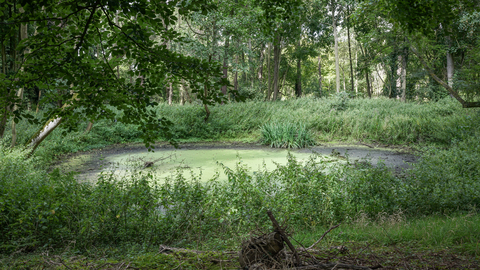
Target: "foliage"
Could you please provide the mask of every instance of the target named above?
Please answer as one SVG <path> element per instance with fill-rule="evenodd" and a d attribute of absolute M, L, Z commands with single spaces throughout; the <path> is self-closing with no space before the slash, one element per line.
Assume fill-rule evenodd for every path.
<path fill-rule="evenodd" d="M 236 168 L 224 168 L 229 180 L 220 183 L 215 177 L 206 184 L 201 184 L 197 174 L 186 179 L 181 172 L 160 184 L 149 172 L 137 171 L 128 176 L 105 173 L 94 183 L 79 183 L 70 175 L 61 175 L 58 170 L 49 173 L 37 166 L 34 158 L 24 162 L 24 153 L 17 150 L 11 151 L 2 147 L 0 153 L 0 242 L 2 251 L 32 250 L 44 247 L 63 247 L 74 243 L 77 249 L 87 249 L 92 246 L 116 245 L 129 243 L 137 245 L 173 244 L 183 246 L 199 241 L 215 241 L 226 244 L 231 237 L 242 235 L 255 227 L 268 225 L 265 209 L 271 209 L 280 217 L 289 217 L 288 223 L 298 229 L 305 230 L 337 222 L 354 222 L 361 214 L 373 220 L 381 213 L 391 215 L 401 212 L 408 217 L 428 215 L 434 213 L 450 213 L 475 209 L 479 206 L 480 175 L 478 143 L 468 134 L 465 139 L 454 143 L 450 150 L 432 149 L 425 153 L 420 162 L 405 174 L 397 175 L 389 169 L 381 165 L 374 167 L 366 163 L 351 163 L 332 165 L 327 158 L 312 156 L 304 165 L 290 155 L 286 165 L 277 165 L 277 169 L 270 171 L 264 169 L 252 174 L 240 161 Z"/>
<path fill-rule="evenodd" d="M 261 127 L 262 141 L 264 144 L 269 145 L 274 148 L 302 148 L 314 145 L 315 143 L 310 132 L 307 130 L 305 125 L 285 122 L 281 123 L 266 123 Z"/>
<path fill-rule="evenodd" d="M 204 122 L 205 112 L 199 105 L 168 105 L 163 103 L 156 107 L 157 114 L 162 114 L 168 120 L 177 123 L 170 129 L 174 139 L 182 141 L 247 139 L 253 141 L 261 139 L 261 127 L 269 123 L 299 123 L 300 118 L 306 130 L 315 134 L 316 140 L 327 141 L 332 139 L 374 141 L 386 144 L 402 144 L 421 143 L 449 145 L 456 140 L 462 140 L 474 133 L 480 114 L 470 111 L 464 111 L 453 99 L 447 98 L 439 101 L 419 104 L 413 103 L 405 103 L 385 98 L 379 99 L 308 98 L 271 103 L 249 101 L 245 103 L 231 103 L 211 108 L 211 119 L 206 123 Z M 113 120 L 102 120 L 95 123 L 91 132 L 74 132 L 64 135 L 61 129 L 55 130 L 38 150 L 38 157 L 48 161 L 62 154 L 101 148 L 119 143 L 140 142 L 140 132 L 137 124 L 126 124 Z M 19 135 L 18 142 L 24 142 L 29 139 L 39 127 L 26 121 L 20 121 L 17 127 Z M 6 135 L 1 142 L 6 146 L 10 144 L 11 128 L 7 127 Z M 116 117 L 122 116 L 120 111 L 112 109 Z M 78 126 L 82 129 L 86 128 L 87 122 L 83 122 Z M 156 140 L 166 140 L 157 134 Z"/>
<path fill-rule="evenodd" d="M 119 1 L 108 2 L 100 1 L 93 3 L 86 1 L 64 1 L 60 4 L 55 1 L 43 1 L 41 5 L 12 1 L 0 7 L 0 15 L 6 16 L 1 26 L 8 25 L 6 32 L 2 31 L 2 43 L 9 39 L 15 40 L 19 27 L 25 22 L 35 22 L 35 30 L 37 34 L 28 36 L 16 46 L 14 41 L 9 48 L 10 52 L 25 52 L 21 61 L 22 68 L 8 75 L 2 74 L 0 82 L 0 90 L 9 92 L 1 95 L 0 101 L 2 118 L 12 113 L 7 109 L 19 99 L 14 99 L 16 92 L 11 89 L 28 88 L 45 89 L 42 103 L 61 103 L 61 106 L 49 106 L 42 119 L 44 123 L 49 119 L 61 117 L 67 131 L 77 130 L 79 120 L 86 118 L 91 121 L 97 121 L 105 119 L 113 120 L 115 116 L 113 108 L 120 110 L 124 113 L 116 119 L 126 124 L 139 123 L 140 135 L 148 148 L 160 131 L 169 137 L 168 128 L 173 124 L 157 114 L 151 109 L 156 103 L 152 98 L 162 92 L 167 80 L 174 81 L 184 80 L 188 82 L 193 92 L 198 93 L 197 98 L 207 105 L 223 101 L 225 97 L 222 93 L 204 92 L 204 89 L 216 89 L 228 83 L 221 79 L 220 65 L 167 49 L 164 42 L 173 41 L 180 43 L 185 42 L 178 32 L 167 27 L 175 25 L 177 18 L 175 12 L 187 17 L 193 11 L 205 13 L 215 7 L 202 0 L 185 2 L 181 1 L 156 2 L 141 0 L 132 5 Z M 129 66 L 128 77 L 119 77 L 115 70 L 122 65 Z M 16 119 L 29 116 L 24 105 L 15 114 Z"/>

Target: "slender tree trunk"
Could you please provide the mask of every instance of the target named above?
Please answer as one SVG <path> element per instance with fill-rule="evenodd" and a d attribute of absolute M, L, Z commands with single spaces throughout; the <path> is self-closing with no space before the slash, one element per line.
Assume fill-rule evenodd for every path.
<path fill-rule="evenodd" d="M 335 10 L 335 6 L 332 6 L 332 19 L 333 23 L 332 23 L 334 35 L 334 42 L 335 60 L 336 80 L 336 91 L 337 93 L 340 92 L 340 78 L 339 61 L 339 57 L 338 40 L 337 29 L 336 25 Z"/>
<path fill-rule="evenodd" d="M 321 56 L 319 53 L 318 60 L 318 67 L 319 83 L 319 96 L 322 97 L 322 77 L 321 60 Z"/>
<path fill-rule="evenodd" d="M 36 110 L 36 113 L 40 112 L 39 111 L 40 104 L 41 94 L 41 92 L 43 91 L 39 90 L 38 98 Z"/>
<path fill-rule="evenodd" d="M 288 75 L 289 66 L 287 66 L 287 68 L 285 72 L 283 74 L 282 79 L 283 77 L 282 82 L 279 88 L 279 94 L 278 98 L 280 98 L 281 100 L 282 94 L 281 89 L 282 91 L 283 87 L 285 84 L 287 73 Z"/>
<path fill-rule="evenodd" d="M 168 104 L 171 105 L 172 105 L 173 97 L 173 87 L 172 82 L 169 83 L 168 92 Z"/>
<path fill-rule="evenodd" d="M 453 84 L 454 68 L 454 64 L 453 55 L 447 50 L 446 56 L 447 60 L 447 79 L 448 85 L 452 88 L 453 88 Z"/>
<path fill-rule="evenodd" d="M 253 67 L 254 62 L 252 50 L 251 38 L 250 37 L 248 43 L 249 53 L 248 62 L 250 74 L 250 76 L 248 76 L 250 79 L 251 87 L 253 88 L 254 83 L 255 79 L 254 65 Z"/>
<path fill-rule="evenodd" d="M 368 64 L 367 59 L 366 48 L 365 50 L 360 42 L 359 44 L 363 57 L 365 63 L 364 64 L 363 71 L 364 69 L 366 79 L 367 91 L 368 97 L 371 98 L 372 96 L 370 84 L 369 75 Z"/>
<path fill-rule="evenodd" d="M 17 136 L 15 119 L 12 119 L 12 138 L 11 147 L 13 148 L 16 144 Z M 27 24 L 21 24 L 20 29 L 20 41 L 21 41 L 27 38 Z M 19 89 L 18 88 L 17 96 L 20 101 L 20 103 L 23 99 L 24 89 L 23 87 Z M 14 111 L 18 110 L 18 105 L 16 104 L 15 103 L 13 110 Z M 23 53 L 23 59 L 24 57 L 27 52 L 26 48 Z M 18 65 L 14 70 L 18 70 Z M 14 47 L 10 49 L 14 50 Z M 23 66 L 21 69 L 22 69 L 23 72 Z M 17 64 L 20 65 L 20 64 L 21 63 Z"/>
<path fill-rule="evenodd" d="M 45 125 L 41 128 L 26 142 L 25 146 L 31 149 L 29 155 L 33 154 L 33 153 L 43 140 L 55 129 L 61 124 L 63 120 L 62 118 L 57 116 L 58 117 L 53 117 L 48 120 Z M 67 102 L 62 106 L 62 110 L 68 107 L 69 106 L 69 102 Z M 73 100 L 77 99 L 78 95 L 76 92 L 74 95 L 73 93 L 72 100 Z"/>
<path fill-rule="evenodd" d="M 190 104 L 192 103 L 194 98 L 197 98 L 195 97 L 192 98 L 192 95 L 190 93 L 189 88 L 184 79 L 182 79 L 182 88 L 186 98 L 186 102 L 187 100 Z"/>
<path fill-rule="evenodd" d="M 241 79 L 244 85 L 247 81 L 247 72 L 245 70 L 245 64 L 246 66 L 245 59 L 245 53 L 242 48 L 241 55 L 240 53 L 241 58 L 242 68 Z"/>
<path fill-rule="evenodd" d="M 92 130 L 93 126 L 93 122 L 89 122 L 86 129 L 84 133 L 87 134 Z"/>
<path fill-rule="evenodd" d="M 0 121 L 0 139 L 3 138 L 4 132 L 6 127 L 7 121 L 8 108 L 6 105 L 3 109 L 3 115 Z"/>
<path fill-rule="evenodd" d="M 298 56 L 297 61 L 297 74 L 295 86 L 295 93 L 297 97 L 301 97 L 302 95 L 301 75 L 301 59 L 300 55 L 301 47 L 301 40 L 299 39 L 297 46 L 297 52 Z"/>
<path fill-rule="evenodd" d="M 257 73 L 257 77 L 259 81 L 262 81 L 263 77 L 263 64 L 265 56 L 264 47 L 264 45 L 262 45 L 262 48 L 260 52 L 259 67 Z"/>
<path fill-rule="evenodd" d="M 270 100 L 271 95 L 272 91 L 271 84 L 271 77 L 270 73 L 271 69 L 271 50 L 272 44 L 270 43 L 268 44 L 267 55 L 267 94 L 265 100 L 268 101 Z"/>
<path fill-rule="evenodd" d="M 349 57 L 350 69 L 351 89 L 353 93 L 354 91 L 354 82 L 352 57 L 351 51 L 350 32 L 349 17 L 350 15 L 349 6 L 347 6 L 347 14 L 348 12 L 347 21 L 347 31 L 348 43 Z"/>
<path fill-rule="evenodd" d="M 407 77 L 407 73 L 408 55 L 408 47 L 405 47 L 403 51 L 402 60 L 401 62 L 402 64 L 401 83 L 402 82 L 401 86 L 402 90 L 402 94 L 401 98 L 402 102 L 406 102 L 406 93 Z"/>
<path fill-rule="evenodd" d="M 371 86 L 370 84 L 369 73 L 367 69 L 365 71 L 366 80 L 367 88 L 367 93 L 369 98 L 373 97 L 372 96 Z"/>
<path fill-rule="evenodd" d="M 237 91 L 238 91 L 238 70 L 239 58 L 237 54 L 235 57 L 236 66 L 237 68 L 235 69 L 234 80 L 234 90 Z"/>
<path fill-rule="evenodd" d="M 4 44 L 2 43 L 0 43 L 1 51 L 2 67 L 2 73 L 5 74 L 6 74 L 7 62 L 6 53 L 6 49 Z"/>
<path fill-rule="evenodd" d="M 2 117 L 0 121 L 0 138 L 3 138 L 4 133 L 6 126 L 9 110 L 9 105 L 7 104 L 6 103 L 2 109 L 3 110 Z M 0 43 L 1 50 L 2 68 L 2 74 L 6 74 L 7 63 L 6 60 L 6 49 L 4 44 Z M 9 96 L 10 92 L 6 89 L 4 89 L 6 95 Z"/>
<path fill-rule="evenodd" d="M 223 69 L 223 78 L 228 79 L 228 54 L 229 42 L 230 38 L 228 34 L 226 37 L 224 50 Z M 221 89 L 221 91 L 226 97 L 227 91 L 227 85 L 223 85 Z"/>
<path fill-rule="evenodd" d="M 357 95 L 358 91 L 358 79 L 355 75 L 355 92 Z M 355 63 L 357 70 L 358 68 L 358 54 L 356 49 L 355 54 Z"/>
<path fill-rule="evenodd" d="M 274 64 L 273 85 L 273 100 L 276 101 L 279 93 L 279 69 L 281 57 L 281 38 L 279 34 L 277 33 L 275 37 L 274 44 Z"/>

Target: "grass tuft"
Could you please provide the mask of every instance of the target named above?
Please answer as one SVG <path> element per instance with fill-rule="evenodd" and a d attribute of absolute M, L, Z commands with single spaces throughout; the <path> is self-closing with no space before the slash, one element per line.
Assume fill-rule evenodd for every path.
<path fill-rule="evenodd" d="M 307 130 L 305 125 L 299 124 L 287 123 L 269 123 L 265 124 L 261 127 L 262 141 L 264 144 L 269 145 L 274 148 L 302 148 L 314 145 L 315 143 L 310 132 Z"/>

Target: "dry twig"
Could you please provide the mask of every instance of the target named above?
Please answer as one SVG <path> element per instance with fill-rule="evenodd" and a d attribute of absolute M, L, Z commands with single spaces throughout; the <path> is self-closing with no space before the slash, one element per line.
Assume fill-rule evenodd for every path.
<path fill-rule="evenodd" d="M 340 226 L 340 224 L 336 225 L 332 227 L 328 230 L 321 236 L 319 240 L 318 240 L 313 244 L 309 247 L 308 246 L 307 250 L 313 249 L 318 243 L 320 243 L 327 234 L 334 229 Z"/>

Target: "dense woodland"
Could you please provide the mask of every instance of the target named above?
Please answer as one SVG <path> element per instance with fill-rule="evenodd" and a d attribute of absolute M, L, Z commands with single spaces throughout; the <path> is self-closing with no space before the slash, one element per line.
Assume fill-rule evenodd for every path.
<path fill-rule="evenodd" d="M 79 0 L 0 0 L 0 268 L 24 268 L 125 269 L 220 269 L 238 266 L 231 252 L 246 236 L 270 229 L 266 210 L 272 210 L 301 241 L 293 244 L 309 246 L 332 225 L 342 223 L 341 230 L 322 242 L 323 262 L 351 261 L 364 266 L 384 265 L 391 269 L 474 268 L 478 267 L 480 184 L 480 47 L 480 4 L 470 0 L 303 0 L 173 0 L 169 1 Z M 222 167 L 229 179 L 223 182 L 215 178 L 205 183 L 192 173 L 191 180 L 180 175 L 160 182 L 144 168 L 135 171 L 132 177 L 101 174 L 95 183 L 85 183 L 52 166 L 73 153 L 100 149 L 108 146 L 142 144 L 151 150 L 156 143 L 214 142 L 296 148 L 342 141 L 372 147 L 394 147 L 418 156 L 418 162 L 402 172 L 364 162 L 330 165 L 318 156 L 303 164 L 290 155 L 287 163 L 270 172 L 265 169 L 252 174 L 246 166 Z M 159 244 L 213 251 L 182 255 L 158 254 Z M 351 253 L 332 253 L 330 246 L 348 245 Z"/>
<path fill-rule="evenodd" d="M 479 5 L 473 1 L 382 1 L 173 1 L 154 3 L 143 1 L 130 2 L 126 1 L 91 2 L 66 1 L 59 3 L 52 1 L 4 1 L 1 10 L 1 107 L 0 136 L 4 134 L 7 119 L 26 117 L 25 111 L 46 108 L 49 112 L 44 120 L 57 118 L 70 128 L 74 128 L 80 117 L 93 121 L 112 117 L 111 107 L 115 107 L 140 117 L 125 116 L 122 121 L 131 122 L 138 119 L 151 123 L 154 117 L 145 109 L 156 102 L 181 103 L 200 101 L 209 116 L 209 106 L 230 100 L 249 99 L 269 101 L 305 96 L 326 97 L 343 91 L 352 97 L 385 97 L 407 101 L 436 101 L 450 94 L 466 107 L 478 106 L 479 72 Z M 148 127 L 144 140 L 152 142 Z M 165 127 L 165 123 L 156 119 L 158 125 Z"/>

